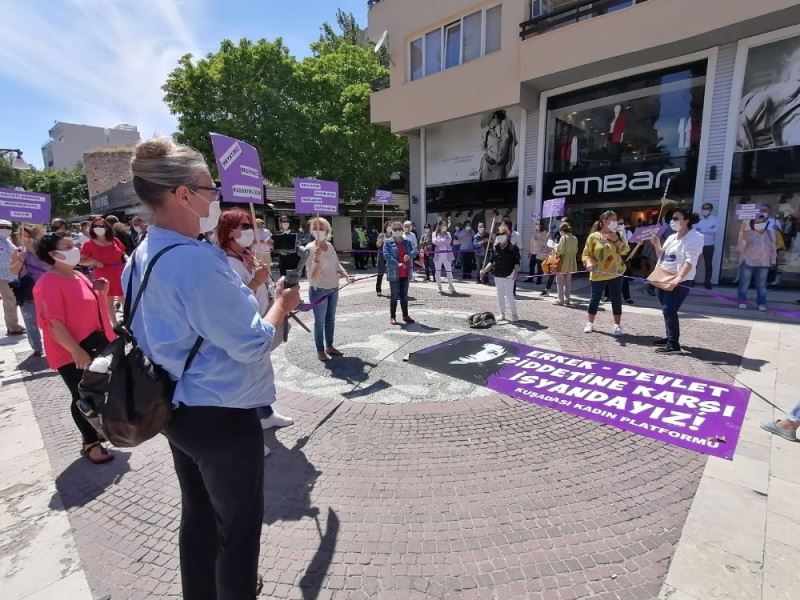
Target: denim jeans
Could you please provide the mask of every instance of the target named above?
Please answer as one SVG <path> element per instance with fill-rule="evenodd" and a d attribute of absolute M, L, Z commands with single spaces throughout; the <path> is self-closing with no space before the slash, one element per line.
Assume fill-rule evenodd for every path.
<path fill-rule="evenodd" d="M 314 323 L 314 338 L 317 351 L 322 353 L 327 348 L 333 347 L 334 338 L 335 316 L 338 300 L 338 288 L 326 289 L 310 287 L 309 298 L 313 305 Z M 318 300 L 325 297 L 322 301 Z"/>
<path fill-rule="evenodd" d="M 26 301 L 20 308 L 25 326 L 28 340 L 33 350 L 41 353 L 43 349 L 41 335 L 37 322 L 35 305 L 33 301 Z"/>
<path fill-rule="evenodd" d="M 800 422 L 800 402 L 797 402 L 790 411 L 789 415 L 789 419 L 795 423 Z"/>
<path fill-rule="evenodd" d="M 391 293 L 390 300 L 390 318 L 396 318 L 396 310 L 398 299 L 399 299 L 403 316 L 408 316 L 408 300 L 409 278 L 401 278 L 396 281 L 389 281 Z"/>
<path fill-rule="evenodd" d="M 623 277 L 617 277 L 613 279 L 601 281 L 591 281 L 591 297 L 588 309 L 588 315 L 597 315 L 600 302 L 607 289 L 612 305 L 612 315 L 617 316 L 622 314 L 622 287 Z"/>
<path fill-rule="evenodd" d="M 739 267 L 738 296 L 739 303 L 743 304 L 747 304 L 747 295 L 751 282 L 754 281 L 756 290 L 757 306 L 766 306 L 767 286 L 767 280 L 769 272 L 769 267 L 752 267 L 743 261 Z"/>
<path fill-rule="evenodd" d="M 674 345 L 679 345 L 680 333 L 680 328 L 678 314 L 680 307 L 688 295 L 690 288 L 687 281 L 670 291 L 659 289 L 657 291 L 659 301 L 661 305 L 665 323 L 666 335 L 669 344 Z"/>

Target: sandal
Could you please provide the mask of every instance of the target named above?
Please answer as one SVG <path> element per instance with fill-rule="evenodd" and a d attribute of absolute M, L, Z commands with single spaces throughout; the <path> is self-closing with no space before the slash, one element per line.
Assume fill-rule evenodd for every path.
<path fill-rule="evenodd" d="M 103 447 L 99 441 L 93 443 L 84 445 L 81 451 L 81 455 L 85 457 L 94 464 L 102 464 L 114 459 L 114 456 Z M 99 452 L 93 452 L 95 448 L 99 449 Z"/>

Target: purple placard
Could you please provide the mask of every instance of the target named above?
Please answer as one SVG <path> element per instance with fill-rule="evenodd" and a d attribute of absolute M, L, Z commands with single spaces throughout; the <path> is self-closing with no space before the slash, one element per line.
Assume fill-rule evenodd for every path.
<path fill-rule="evenodd" d="M 51 201 L 51 195 L 44 193 L 37 193 L 5 188 L 0 188 L 0 218 L 13 221 L 37 224 L 46 224 L 50 223 Z"/>
<path fill-rule="evenodd" d="M 295 213 L 300 214 L 309 214 L 332 215 L 338 214 L 339 187 L 338 182 L 313 179 L 298 179 L 294 179 L 295 201 Z"/>
<path fill-rule="evenodd" d="M 263 189 L 263 180 L 260 159 L 257 150 L 249 144 L 231 137 L 215 133 L 210 133 L 212 144 L 220 178 L 224 201 L 260 204 L 264 204 Z"/>
<path fill-rule="evenodd" d="M 652 237 L 660 234 L 661 225 L 651 225 L 647 226 L 640 226 L 635 229 L 630 241 L 634 243 L 638 243 L 650 240 Z"/>
<path fill-rule="evenodd" d="M 392 204 L 392 192 L 388 190 L 376 190 L 374 194 L 374 202 L 380 204 Z"/>
<path fill-rule="evenodd" d="M 754 204 L 741 204 L 735 206 L 735 211 L 737 220 L 743 221 L 752 220 L 756 218 L 760 211 L 758 205 Z"/>
<path fill-rule="evenodd" d="M 565 198 L 556 198 L 544 201 L 543 205 L 542 218 L 551 218 L 560 216 L 564 214 L 565 204 Z"/>
<path fill-rule="evenodd" d="M 749 390 L 717 382 L 619 363 L 581 357 L 561 352 L 533 347 L 506 340 L 473 334 L 468 334 L 409 355 L 409 362 L 439 372 L 475 383 L 515 398 L 551 408 L 697 452 L 732 460 L 750 396 Z"/>

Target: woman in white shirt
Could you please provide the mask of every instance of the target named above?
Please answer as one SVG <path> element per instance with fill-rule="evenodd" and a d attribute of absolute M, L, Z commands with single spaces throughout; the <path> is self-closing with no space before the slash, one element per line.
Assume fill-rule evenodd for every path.
<path fill-rule="evenodd" d="M 220 216 L 216 234 L 219 246 L 225 252 L 230 266 L 254 294 L 258 302 L 259 314 L 265 316 L 271 305 L 271 298 L 274 293 L 275 286 L 270 274 L 270 265 L 257 262 L 252 249 L 257 238 L 250 214 L 240 209 L 224 211 Z M 263 429 L 293 425 L 293 418 L 278 414 L 270 406 L 257 408 Z M 265 448 L 265 456 L 269 454 L 269 448 Z"/>
<path fill-rule="evenodd" d="M 305 247 L 306 265 L 310 286 L 309 296 L 314 316 L 314 336 L 318 359 L 324 362 L 329 360 L 329 356 L 342 356 L 341 352 L 334 347 L 334 338 L 335 316 L 338 300 L 339 278 L 345 278 L 351 283 L 356 280 L 349 275 L 339 262 L 336 252 L 330 241 L 332 234 L 331 224 L 325 219 L 318 217 L 309 221 L 310 231 L 314 240 Z"/>
<path fill-rule="evenodd" d="M 691 228 L 700 218 L 688 210 L 679 208 L 673 212 L 670 225 L 674 233 L 668 237 L 662 245 L 657 235 L 650 239 L 658 258 L 657 267 L 675 275 L 662 283 L 667 283 L 668 289 L 658 289 L 658 295 L 665 321 L 666 337 L 658 339 L 653 343 L 660 346 L 655 352 L 665 353 L 680 352 L 682 349 L 679 342 L 680 332 L 678 312 L 693 284 L 699 258 L 702 254 L 704 241 L 702 234 Z"/>

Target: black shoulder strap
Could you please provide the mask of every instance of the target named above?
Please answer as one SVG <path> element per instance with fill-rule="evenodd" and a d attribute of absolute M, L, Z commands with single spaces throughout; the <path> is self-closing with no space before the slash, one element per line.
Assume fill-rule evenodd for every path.
<path fill-rule="evenodd" d="M 136 250 L 131 256 L 131 270 L 127 287 L 127 292 L 124 303 L 123 324 L 125 328 L 129 330 L 132 322 L 133 316 L 137 310 L 143 294 L 149 282 L 149 279 L 153 268 L 162 255 L 179 246 L 190 245 L 188 244 L 179 243 L 167 246 L 158 252 L 150 261 L 146 269 L 139 289 L 131 307 L 132 286 L 136 265 Z M 184 365 L 184 373 L 188 370 L 197 354 L 204 340 L 202 336 L 198 336 L 188 356 Z"/>

